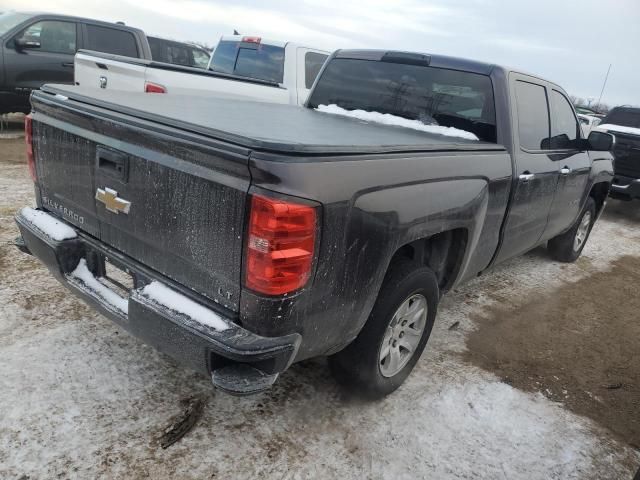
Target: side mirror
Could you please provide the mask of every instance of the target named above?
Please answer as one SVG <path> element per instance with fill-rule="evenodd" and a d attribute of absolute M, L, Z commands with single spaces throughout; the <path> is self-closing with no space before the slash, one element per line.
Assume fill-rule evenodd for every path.
<path fill-rule="evenodd" d="M 17 50 L 28 49 L 40 48 L 42 44 L 38 41 L 28 40 L 23 37 L 21 38 L 16 38 L 14 41 L 15 46 Z"/>
<path fill-rule="evenodd" d="M 589 146 L 589 150 L 594 151 L 612 151 L 615 145 L 615 137 L 613 134 L 597 131 L 592 131 L 589 135 L 588 140 Z"/>

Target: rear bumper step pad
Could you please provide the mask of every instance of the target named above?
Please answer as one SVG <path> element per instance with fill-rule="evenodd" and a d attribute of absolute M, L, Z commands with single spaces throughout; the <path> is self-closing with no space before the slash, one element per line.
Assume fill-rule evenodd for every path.
<path fill-rule="evenodd" d="M 79 297 L 123 328 L 157 349 L 171 356 L 181 363 L 212 378 L 214 384 L 229 393 L 243 395 L 258 392 L 270 387 L 280 373 L 288 368 L 295 357 L 301 338 L 298 333 L 279 337 L 264 337 L 253 333 L 236 324 L 230 314 L 226 315 L 190 291 L 79 231 L 76 238 L 57 241 L 20 214 L 15 217 L 22 239 L 18 244 L 21 251 L 26 251 L 42 261 L 57 279 Z M 103 290 L 97 278 L 87 277 L 88 272 L 81 270 L 106 257 L 115 265 L 132 275 L 134 288 L 130 290 L 124 307 Z M 176 292 L 174 298 L 183 299 L 181 307 L 177 302 L 175 308 L 145 294 L 144 287 L 155 281 Z M 213 326 L 198 321 L 198 315 L 188 315 L 194 308 L 209 309 L 209 314 L 222 320 Z"/>
<path fill-rule="evenodd" d="M 640 178 L 636 178 L 619 175 L 615 175 L 613 182 L 610 187 L 611 194 L 615 195 L 628 197 L 632 199 L 635 198 L 640 198 Z"/>

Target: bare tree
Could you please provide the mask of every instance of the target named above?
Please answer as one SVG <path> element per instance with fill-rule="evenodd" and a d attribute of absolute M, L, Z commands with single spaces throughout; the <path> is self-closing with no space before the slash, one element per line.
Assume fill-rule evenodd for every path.
<path fill-rule="evenodd" d="M 605 114 L 609 112 L 610 108 L 611 107 L 607 104 L 603 103 L 596 103 L 591 106 L 592 109 L 599 113 L 601 113 Z"/>
<path fill-rule="evenodd" d="M 575 95 L 570 95 L 569 98 L 571 102 L 572 102 L 574 106 L 584 106 L 587 104 L 586 103 L 585 99 L 582 98 Z"/>

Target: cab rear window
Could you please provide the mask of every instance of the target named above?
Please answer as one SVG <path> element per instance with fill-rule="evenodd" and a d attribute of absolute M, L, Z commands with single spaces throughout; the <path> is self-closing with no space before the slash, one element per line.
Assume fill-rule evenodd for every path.
<path fill-rule="evenodd" d="M 495 107 L 492 83 L 488 76 L 474 73 L 419 65 L 392 63 L 383 61 L 333 58 L 326 66 L 316 84 L 308 103 L 311 108 L 334 104 L 346 110 L 362 110 L 389 114 L 423 122 L 427 125 L 439 125 L 457 128 L 473 133 L 481 140 L 496 143 L 496 124 Z"/>
<path fill-rule="evenodd" d="M 285 48 L 276 46 L 237 41 L 221 41 L 215 49 L 210 66 L 211 70 L 234 75 L 264 80 L 279 83 L 283 83 Z"/>

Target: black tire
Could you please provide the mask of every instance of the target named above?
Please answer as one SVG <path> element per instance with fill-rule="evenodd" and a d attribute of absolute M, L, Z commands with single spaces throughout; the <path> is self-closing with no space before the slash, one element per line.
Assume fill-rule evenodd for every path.
<path fill-rule="evenodd" d="M 414 367 L 421 355 L 430 336 L 437 311 L 439 292 L 437 280 L 434 274 L 429 268 L 407 259 L 403 259 L 391 267 L 384 280 L 376 302 L 365 325 L 355 340 L 344 349 L 329 358 L 329 365 L 334 378 L 345 388 L 361 396 L 372 399 L 381 398 L 393 392 L 403 383 Z M 381 371 L 380 358 L 382 344 L 393 317 L 400 306 L 410 299 L 417 298 L 421 301 L 420 294 L 426 299 L 427 309 L 426 321 L 419 342 L 408 361 L 400 371 L 392 376 L 384 376 Z"/>
<path fill-rule="evenodd" d="M 549 240 L 547 249 L 553 258 L 562 262 L 573 262 L 578 259 L 588 239 L 590 233 L 595 221 L 596 215 L 596 205 L 593 198 L 589 197 L 584 208 L 575 223 L 568 231 Z M 590 220 L 586 234 L 582 242 L 576 247 L 576 237 L 583 221 L 586 215 L 590 215 Z"/>

